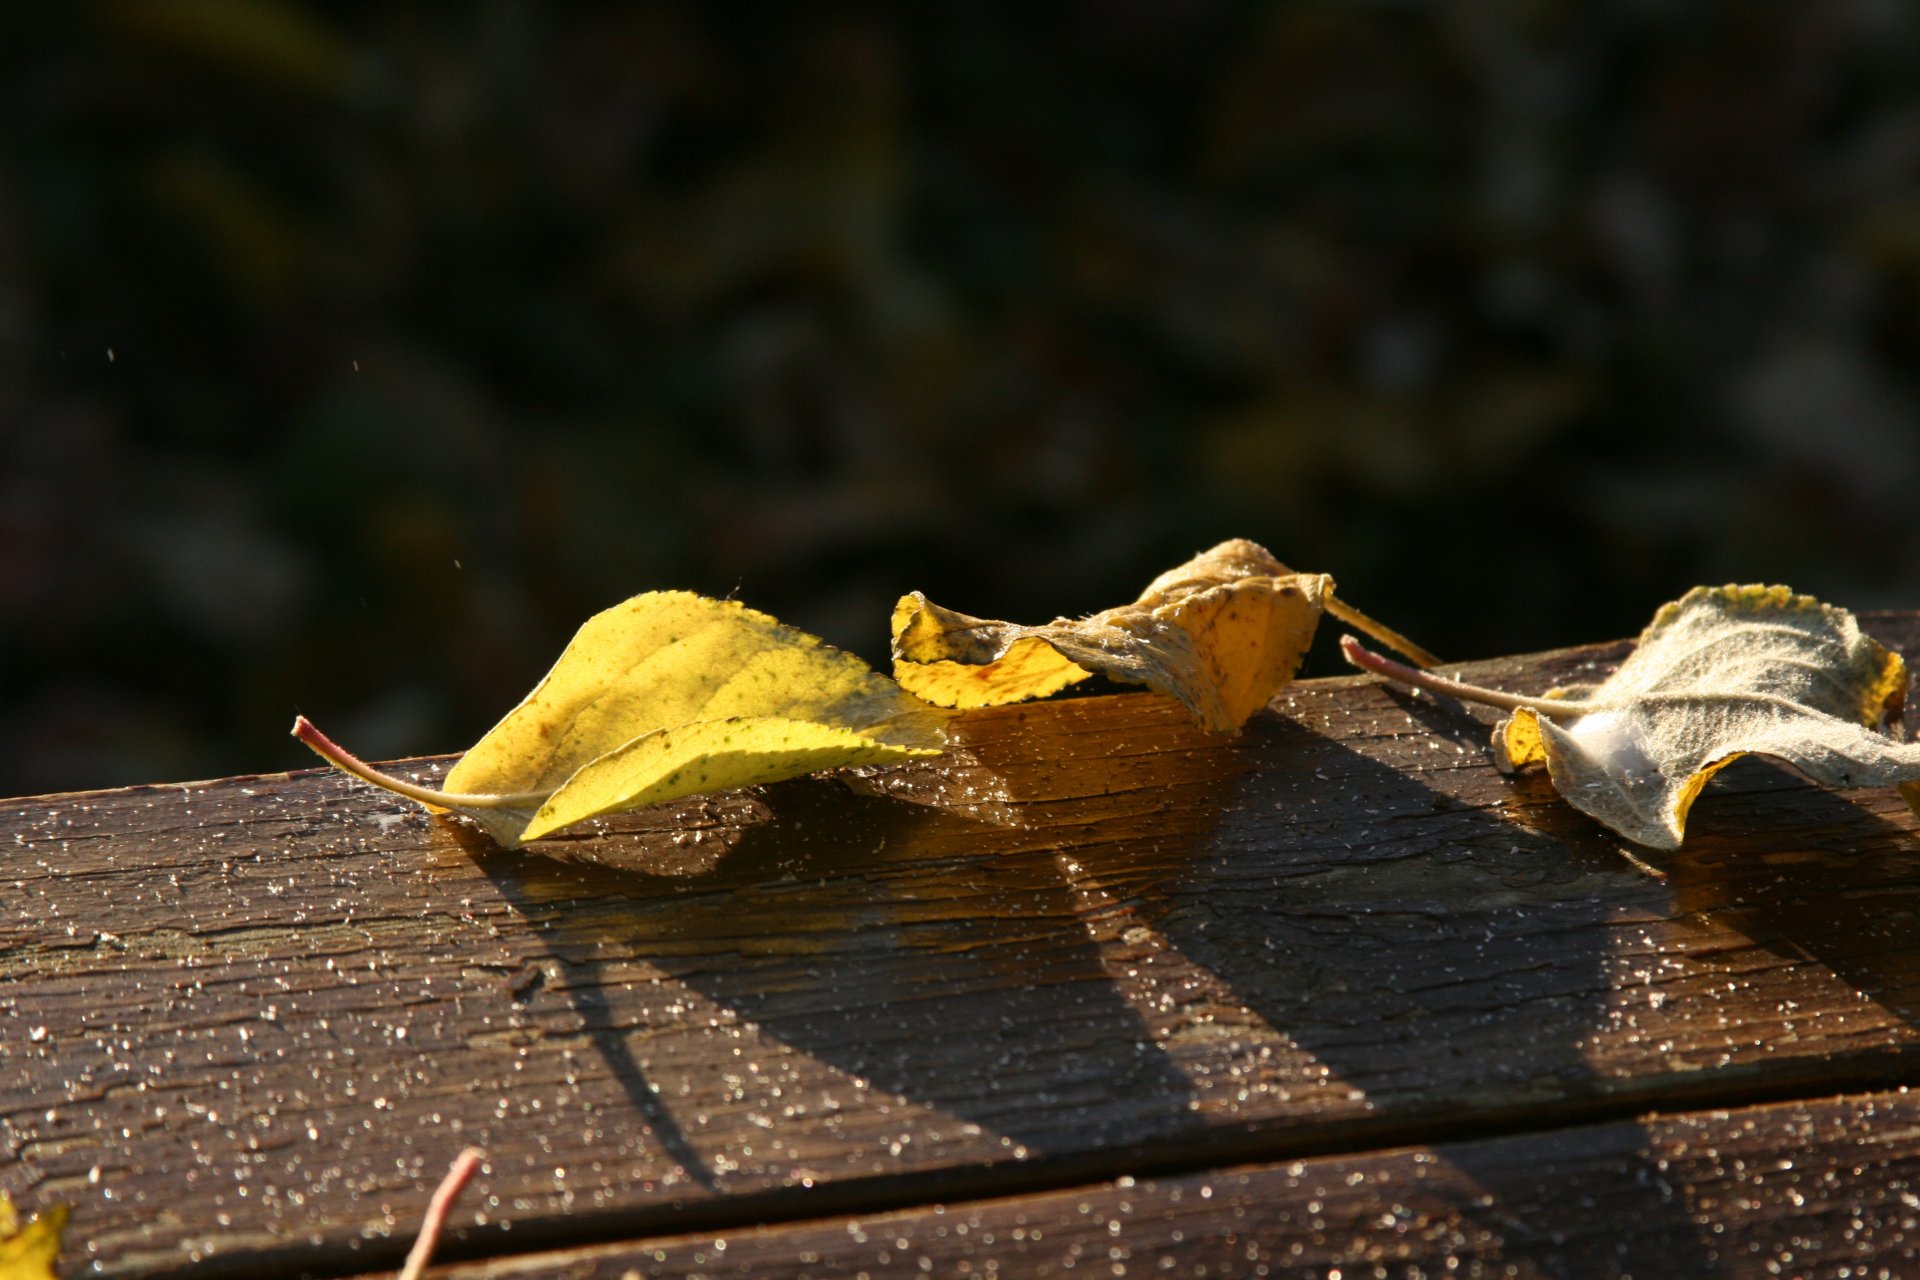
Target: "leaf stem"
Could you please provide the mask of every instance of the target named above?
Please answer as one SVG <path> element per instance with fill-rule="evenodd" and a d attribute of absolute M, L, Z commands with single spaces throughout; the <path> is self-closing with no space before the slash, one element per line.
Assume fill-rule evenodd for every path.
<path fill-rule="evenodd" d="M 1512 694 L 1462 682 L 1411 667 L 1368 649 L 1352 636 L 1343 636 L 1341 640 L 1343 654 L 1352 665 L 1390 680 L 1427 691 L 1509 710 L 1527 709 L 1552 718 L 1573 718 L 1602 709 L 1600 705 L 1586 700 L 1564 700 Z"/>
<path fill-rule="evenodd" d="M 1325 611 L 1341 621 L 1410 659 L 1417 668 L 1426 669 L 1440 664 L 1440 659 L 1411 640 L 1330 593 L 1323 598 L 1322 604 Z"/>
<path fill-rule="evenodd" d="M 507 795 L 452 793 L 422 786 L 374 768 L 332 741 L 303 715 L 298 715 L 291 733 L 334 767 L 379 787 L 437 809 L 538 808 L 552 792 L 532 792 Z"/>
<path fill-rule="evenodd" d="M 470 1146 L 459 1153 L 447 1174 L 432 1195 L 421 1230 L 397 1280 L 419 1280 L 424 1274 L 455 1201 L 485 1158 L 485 1151 Z"/>

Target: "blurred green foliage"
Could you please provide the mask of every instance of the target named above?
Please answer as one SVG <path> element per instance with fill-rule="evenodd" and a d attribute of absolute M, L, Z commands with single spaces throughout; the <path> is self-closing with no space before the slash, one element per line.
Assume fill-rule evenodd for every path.
<path fill-rule="evenodd" d="M 284 728 L 299 708 L 369 756 L 459 749 L 514 703 L 588 612 L 650 586 L 733 594 L 879 660 L 890 602 L 909 587 L 976 614 L 1036 621 L 1127 600 L 1157 571 L 1225 535 L 1252 536 L 1450 657 L 1543 647 L 1633 633 L 1656 605 L 1697 581 L 1776 579 L 1856 607 L 1919 607 L 1920 27 L 1911 4 L 1258 4 L 1155 0 L 1037 6 L 304 5 L 285 0 L 127 2 L 7 8 L 0 26 L 0 793 L 73 788 L 309 765 Z"/>

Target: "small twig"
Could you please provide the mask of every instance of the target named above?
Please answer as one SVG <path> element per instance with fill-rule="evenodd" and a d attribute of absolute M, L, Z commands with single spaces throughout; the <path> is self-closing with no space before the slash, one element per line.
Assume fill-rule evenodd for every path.
<path fill-rule="evenodd" d="M 399 1275 L 399 1280 L 421 1280 L 453 1205 L 484 1159 L 486 1154 L 479 1148 L 470 1147 L 461 1151 L 431 1198 L 420 1232 Z"/>
<path fill-rule="evenodd" d="M 1524 708 L 1549 717 L 1570 718 L 1590 714 L 1605 707 L 1592 701 L 1522 696 L 1477 686 L 1416 669 L 1374 652 L 1349 635 L 1341 638 L 1342 653 L 1352 665 L 1390 680 L 1416 688 L 1511 711 Z"/>

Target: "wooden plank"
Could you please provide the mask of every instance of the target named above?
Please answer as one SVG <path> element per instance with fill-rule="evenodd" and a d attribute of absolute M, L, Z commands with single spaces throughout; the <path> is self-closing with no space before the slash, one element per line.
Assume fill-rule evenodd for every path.
<path fill-rule="evenodd" d="M 275 1264 L 336 1273 L 392 1264 L 453 1151 L 474 1142 L 492 1152 L 491 1194 L 468 1233 L 515 1247 L 1085 1181 L 1158 1163 L 1270 1158 L 1631 1113 L 1634 1109 L 1876 1087 L 1912 1074 L 1920 1003 L 1915 820 L 1892 792 L 1820 793 L 1762 765 L 1729 769 L 1699 806 L 1689 847 L 1653 874 L 1534 779 L 1504 780 L 1485 763 L 1484 722 L 1363 679 L 1298 684 L 1237 740 L 1205 736 L 1146 694 L 1072 700 L 970 715 L 945 760 L 666 807 L 546 847 L 563 857 L 583 844 L 679 875 L 630 875 L 489 850 L 465 829 L 326 771 L 56 797 L 0 805 L 0 1190 L 75 1203 L 75 1255 L 103 1273 L 240 1273 Z M 1624 650 L 1613 646 L 1482 665 L 1475 676 L 1527 689 L 1596 673 Z M 1912 648 L 1920 619 L 1876 619 L 1885 638 Z"/>
<path fill-rule="evenodd" d="M 1674 1115 L 1501 1139 L 1216 1170 L 1175 1177 L 1135 1177 L 1015 1198 L 927 1206 L 896 1212 L 540 1253 L 446 1268 L 443 1280 L 506 1280 L 537 1276 L 575 1280 L 871 1277 L 1244 1276 L 1542 1277 L 1665 1280 L 1670 1277 L 1906 1276 L 1920 1268 L 1920 1101 L 1902 1093 Z"/>

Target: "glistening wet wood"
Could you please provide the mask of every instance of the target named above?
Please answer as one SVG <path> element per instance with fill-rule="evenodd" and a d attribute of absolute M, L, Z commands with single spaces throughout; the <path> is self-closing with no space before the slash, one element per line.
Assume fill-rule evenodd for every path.
<path fill-rule="evenodd" d="M 29 799 L 0 804 L 0 1183 L 24 1207 L 71 1203 L 65 1272 L 112 1275 L 359 1274 L 398 1266 L 440 1173 L 464 1145 L 489 1152 L 441 1256 L 505 1273 L 836 1274 L 1033 1274 L 1071 1258 L 1104 1274 L 1417 1273 L 1584 1275 L 1911 1273 L 1920 1125 L 1902 1089 L 1920 1066 L 1920 825 L 1893 791 L 1825 792 L 1754 760 L 1723 772 L 1697 807 L 1684 851 L 1653 859 L 1560 804 L 1542 778 L 1503 779 L 1486 761 L 1486 714 L 1345 677 L 1296 684 L 1236 739 L 1205 735 L 1151 694 L 1085 698 L 968 714 L 946 759 L 666 806 L 510 855 L 393 797 L 324 771 Z M 1602 672 L 1625 651 L 1611 645 L 1473 665 L 1471 678 L 1527 691 Z M 1868 628 L 1914 656 L 1920 615 L 1879 615 Z M 589 848 L 635 871 L 563 862 Z"/>

